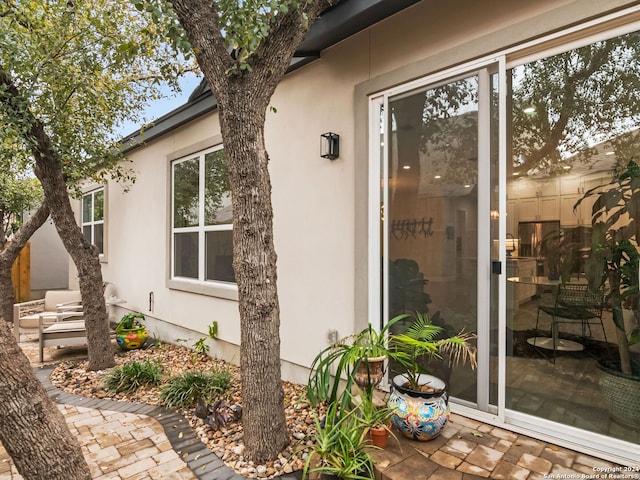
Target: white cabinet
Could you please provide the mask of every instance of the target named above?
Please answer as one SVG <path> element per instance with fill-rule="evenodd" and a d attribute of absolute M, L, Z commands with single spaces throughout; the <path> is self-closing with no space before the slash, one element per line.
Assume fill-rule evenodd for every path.
<path fill-rule="evenodd" d="M 560 213 L 560 203 L 558 194 L 553 196 L 542 196 L 530 198 L 522 198 L 518 200 L 518 221 L 522 222 L 539 221 L 547 221 L 558 220 Z"/>
<path fill-rule="evenodd" d="M 536 293 L 536 285 L 532 284 L 520 283 L 511 282 L 507 281 L 507 299 L 508 305 L 512 307 L 513 313 L 517 312 L 520 304 L 530 300 Z M 536 273 L 536 259 L 520 257 L 516 259 L 507 258 L 507 278 L 514 277 L 533 277 Z"/>
<path fill-rule="evenodd" d="M 558 178 L 551 179 L 537 180 L 522 179 L 515 181 L 512 190 L 513 200 L 517 199 L 517 218 L 519 222 L 544 221 L 558 220 L 560 215 L 559 188 Z"/>
<path fill-rule="evenodd" d="M 599 175 L 591 176 L 578 177 L 563 179 L 561 188 L 562 194 L 560 198 L 560 221 L 562 227 L 589 226 L 592 224 L 592 209 L 597 197 L 596 195 L 583 198 L 585 193 L 591 189 L 602 184 L 602 180 Z M 574 209 L 577 202 L 582 199 L 579 205 Z"/>
<path fill-rule="evenodd" d="M 592 222 L 592 207 L 597 197 L 587 197 L 574 209 L 575 206 L 578 201 L 584 197 L 581 195 L 563 195 L 561 198 L 561 210 L 560 221 L 562 227 L 583 226 L 591 226 Z"/>

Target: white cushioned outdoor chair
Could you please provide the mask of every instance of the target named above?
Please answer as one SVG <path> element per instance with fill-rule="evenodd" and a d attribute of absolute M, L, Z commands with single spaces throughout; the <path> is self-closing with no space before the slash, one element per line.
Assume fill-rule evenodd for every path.
<path fill-rule="evenodd" d="M 36 333 L 43 328 L 57 322 L 62 321 L 82 311 L 81 296 L 80 291 L 76 290 L 51 290 L 46 292 L 44 299 L 14 304 L 13 320 L 14 324 L 14 332 L 16 341 L 20 342 L 20 333 L 26 330 L 32 333 Z"/>

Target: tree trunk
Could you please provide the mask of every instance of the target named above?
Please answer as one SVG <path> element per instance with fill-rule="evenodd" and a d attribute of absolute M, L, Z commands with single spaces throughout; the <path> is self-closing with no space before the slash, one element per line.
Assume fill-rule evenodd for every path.
<path fill-rule="evenodd" d="M 97 248 L 87 241 L 75 220 L 75 216 L 70 203 L 61 163 L 50 149 L 42 151 L 36 157 L 35 173 L 43 186 L 46 201 L 56 228 L 65 248 L 72 258 L 78 271 L 82 302 L 87 334 L 89 370 L 102 370 L 115 366 L 113 348 L 112 350 L 105 300 L 103 294 L 103 281 Z"/>
<path fill-rule="evenodd" d="M 274 459 L 289 442 L 284 411 L 284 399 L 280 365 L 279 308 L 277 288 L 276 259 L 273 236 L 271 193 L 267 153 L 264 140 L 264 126 L 267 107 L 274 91 L 287 69 L 296 48 L 319 13 L 333 2 L 329 0 L 311 0 L 276 16 L 266 39 L 262 39 L 248 61 L 251 68 L 243 70 L 227 51 L 221 29 L 235 26 L 221 25 L 218 16 L 219 3 L 202 0 L 173 0 L 172 5 L 193 47 L 198 62 L 217 100 L 222 133 L 228 166 L 233 206 L 233 236 L 234 254 L 233 263 L 239 294 L 239 310 L 241 321 L 240 359 L 242 380 L 244 441 L 247 459 L 258 462 Z"/>
<path fill-rule="evenodd" d="M 89 365 L 89 370 L 101 370 L 115 366 L 114 355 L 111 346 L 105 301 L 103 294 L 101 269 L 97 249 L 86 240 L 76 222 L 69 198 L 63 168 L 63 163 L 45 130 L 43 123 L 34 117 L 24 97 L 12 80 L 8 72 L 0 68 L 0 98 L 8 112 L 12 112 L 22 125 L 29 126 L 25 135 L 31 148 L 35 163 L 34 172 L 42 184 L 46 202 L 59 235 L 67 251 L 74 260 L 79 276 L 84 315 L 87 330 Z"/>
<path fill-rule="evenodd" d="M 62 480 L 91 479 L 90 471 L 76 438 L 72 436 L 67 427 L 64 418 L 56 406 L 49 398 L 43 386 L 35 377 L 27 359 L 20 349 L 6 322 L 0 322 L 0 397 L 2 401 L 0 412 L 0 440 L 13 460 L 18 471 L 26 480 L 58 479 Z"/>
<path fill-rule="evenodd" d="M 271 199 L 271 187 L 268 169 L 268 156 L 264 144 L 264 112 L 257 112 L 246 104 L 237 105 L 233 107 L 234 115 L 223 115 L 221 123 L 223 138 L 230 139 L 225 143 L 232 191 L 234 218 L 233 234 L 234 254 L 233 264 L 239 292 L 239 308 L 241 323 L 241 346 L 240 359 L 242 383 L 244 442 L 254 461 L 261 462 L 275 458 L 289 442 L 285 419 L 280 365 L 279 308 L 277 289 L 276 256 L 273 239 L 273 217 Z M 244 130 L 242 135 L 232 135 L 240 129 Z"/>
<path fill-rule="evenodd" d="M 37 229 L 45 222 L 49 215 L 49 207 L 43 202 L 30 218 L 23 224 L 7 246 L 0 254 L 0 316 L 7 322 L 12 321 L 13 315 L 13 306 L 15 299 L 14 287 L 11 279 L 12 267 L 20 252 Z"/>

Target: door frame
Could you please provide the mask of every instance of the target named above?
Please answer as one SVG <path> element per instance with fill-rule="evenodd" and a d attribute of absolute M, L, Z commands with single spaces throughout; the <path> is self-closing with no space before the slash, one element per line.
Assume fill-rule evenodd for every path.
<path fill-rule="evenodd" d="M 504 67 L 504 57 L 493 57 L 432 75 L 400 85 L 369 97 L 369 150 L 370 154 L 369 173 L 368 258 L 370 276 L 368 302 L 371 323 L 377 328 L 389 321 L 387 310 L 380 305 L 388 305 L 388 272 L 381 273 L 381 258 L 388 259 L 388 244 L 383 240 L 388 238 L 388 224 L 381 221 L 388 198 L 388 150 L 381 142 L 387 144 L 386 127 L 388 123 L 389 99 L 415 90 L 435 88 L 444 84 L 473 75 L 478 75 L 478 164 L 477 203 L 478 211 L 477 256 L 477 302 L 478 368 L 476 372 L 477 404 L 459 400 L 458 404 L 452 404 L 452 410 L 456 411 L 458 407 L 466 408 L 494 420 L 499 412 L 498 406 L 489 406 L 490 342 L 490 284 L 491 275 L 490 206 L 490 134 L 489 130 L 490 80 L 491 72 L 496 72 Z M 505 307 L 497 309 L 502 312 L 502 321 L 506 326 L 506 304 L 502 295 L 501 300 Z M 503 152 L 499 152 L 500 164 L 504 163 Z M 503 351 L 498 363 L 504 363 Z M 507 228 L 503 218 L 501 229 Z M 506 194 L 502 200 L 506 204 Z M 497 417 L 501 422 L 505 419 Z"/>

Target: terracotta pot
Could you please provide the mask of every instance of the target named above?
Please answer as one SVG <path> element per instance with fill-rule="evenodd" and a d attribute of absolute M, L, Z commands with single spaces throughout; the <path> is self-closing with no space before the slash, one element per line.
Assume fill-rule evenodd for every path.
<path fill-rule="evenodd" d="M 387 447 L 390 434 L 389 428 L 390 430 L 391 424 L 387 428 L 383 427 L 371 427 L 368 432 L 368 436 L 372 444 L 373 445 L 382 449 Z"/>
<path fill-rule="evenodd" d="M 386 356 L 382 356 L 378 357 L 373 357 L 362 360 L 354 374 L 354 381 L 359 387 L 364 388 L 370 384 L 374 386 L 378 385 L 384 376 L 384 361 L 386 360 Z"/>

